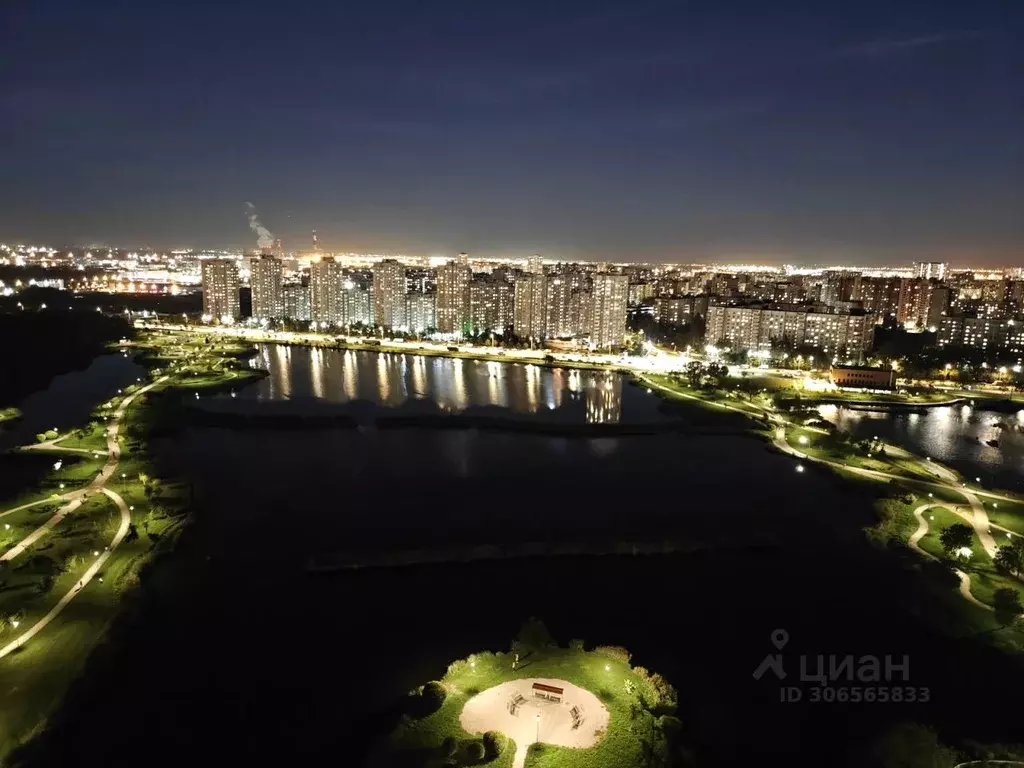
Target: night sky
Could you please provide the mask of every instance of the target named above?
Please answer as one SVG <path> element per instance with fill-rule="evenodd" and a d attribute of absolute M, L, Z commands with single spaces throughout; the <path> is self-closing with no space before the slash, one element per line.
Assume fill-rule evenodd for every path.
<path fill-rule="evenodd" d="M 263 221 L 291 249 L 306 248 L 313 227 L 331 249 L 377 253 L 523 255 L 538 251 L 552 258 L 884 264 L 924 258 L 982 265 L 1024 264 L 1024 1 L 930 0 L 587 2 L 504 3 L 499 0 L 370 2 L 163 0 L 6 0 L 0 14 L 0 240 L 139 246 L 251 247 L 244 202 L 253 201 Z"/>

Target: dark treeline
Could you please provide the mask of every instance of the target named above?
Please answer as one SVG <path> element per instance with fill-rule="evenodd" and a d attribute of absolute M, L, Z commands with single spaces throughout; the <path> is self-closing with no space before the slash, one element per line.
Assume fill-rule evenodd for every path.
<path fill-rule="evenodd" d="M 45 387 L 54 376 L 86 366 L 105 348 L 106 344 L 131 334 L 131 326 L 121 318 L 108 316 L 95 312 L 50 308 L 41 311 L 19 310 L 3 306 L 0 310 L 0 337 L 3 341 L 3 359 L 0 363 L 0 405 L 12 405 L 35 390 Z"/>

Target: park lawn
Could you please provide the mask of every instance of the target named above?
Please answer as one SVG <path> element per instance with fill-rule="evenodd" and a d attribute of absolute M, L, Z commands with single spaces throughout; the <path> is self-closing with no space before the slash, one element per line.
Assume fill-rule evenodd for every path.
<path fill-rule="evenodd" d="M 82 435 L 75 434 L 80 430 L 74 430 L 56 444 L 58 447 L 90 450 L 106 453 L 106 428 L 107 424 L 100 419 L 91 421 L 81 429 Z"/>
<path fill-rule="evenodd" d="M 453 736 L 461 741 L 477 738 L 462 729 L 459 716 L 466 702 L 477 693 L 510 680 L 528 678 L 549 678 L 565 680 L 593 692 L 608 708 L 610 716 L 607 732 L 596 746 L 585 749 L 572 749 L 543 745 L 531 748 L 526 760 L 526 768 L 632 768 L 645 763 L 641 741 L 634 727 L 642 725 L 639 718 L 634 720 L 630 710 L 637 697 L 626 692 L 624 682 L 628 680 L 642 690 L 646 684 L 633 673 L 628 664 L 594 652 L 557 648 L 549 648 L 523 659 L 518 671 L 511 671 L 512 655 L 507 653 L 486 653 L 471 657 L 474 667 L 463 661 L 454 663 L 441 681 L 449 693 L 440 709 L 424 718 L 404 724 L 392 735 L 391 744 L 399 752 L 410 750 L 425 753 L 436 752 L 446 737 Z M 515 747 L 510 744 L 505 751 L 511 755 Z"/>
<path fill-rule="evenodd" d="M 58 471 L 51 471 L 32 488 L 24 489 L 16 495 L 0 501 L 0 513 L 26 504 L 51 500 L 56 496 L 76 490 L 88 485 L 99 472 L 106 461 L 106 457 L 91 457 L 75 453 L 57 453 L 52 455 L 48 452 L 33 452 L 34 457 L 42 461 L 51 462 L 62 461 L 62 468 Z M 0 528 L 3 522 L 12 522 L 0 517 Z M 61 483 L 65 486 L 62 490 Z"/>
<path fill-rule="evenodd" d="M 129 505 L 138 537 L 127 537 L 108 559 L 100 573 L 66 607 L 60 616 L 19 650 L 6 657 L 0 665 L 0 688 L 6 695 L 0 698 L 0 761 L 9 751 L 38 733 L 118 611 L 123 594 L 137 583 L 139 571 L 156 548 L 171 546 L 184 518 L 167 513 L 167 505 L 181 506 L 182 488 L 173 484 L 159 483 L 151 497 L 147 495 L 139 476 L 149 469 L 142 455 L 135 452 L 135 440 L 127 435 L 131 421 L 138 416 L 138 398 L 127 412 L 120 433 L 122 460 L 107 486 Z M 120 511 L 106 495 L 96 494 L 15 562 L 29 563 L 35 553 L 66 564 L 44 595 L 35 588 L 36 598 L 8 605 L 0 601 L 0 617 L 16 614 L 23 632 L 54 606 L 74 585 L 91 563 L 95 553 L 108 547 L 121 523 Z M 41 583 L 46 560 L 37 560 L 31 568 L 24 568 L 23 579 Z M 9 626 L 0 632 L 0 648 L 13 636 L 14 629 Z M 25 596 L 26 589 L 11 590 L 10 594 Z"/>
<path fill-rule="evenodd" d="M 928 525 L 928 531 L 921 539 L 918 544 L 922 549 L 940 560 L 948 559 L 941 544 L 940 537 L 943 530 L 954 524 L 968 524 L 964 519 L 948 508 L 943 506 L 937 506 L 927 509 L 922 513 Z"/>
<path fill-rule="evenodd" d="M 832 435 L 808 428 L 787 426 L 787 440 L 792 447 L 813 457 L 843 463 L 854 467 L 899 475 L 911 480 L 935 481 L 935 477 L 926 467 L 922 460 L 903 451 L 896 456 L 890 455 L 878 458 L 878 452 L 866 457 L 859 448 L 851 444 L 842 447 L 829 444 L 834 439 Z M 890 454 L 895 453 L 891 448 L 887 448 Z M 805 443 L 800 442 L 801 437 L 805 439 Z"/>
<path fill-rule="evenodd" d="M 994 524 L 1002 526 L 1024 537 L 1024 504 L 1001 501 L 992 501 L 982 496 L 978 498 L 983 501 L 988 517 Z"/>
<path fill-rule="evenodd" d="M 888 393 L 847 391 L 843 390 L 818 393 L 811 393 L 801 392 L 798 398 L 803 404 L 810 405 L 815 403 L 839 401 L 891 403 L 898 404 L 919 404 L 942 403 L 957 399 L 959 396 L 946 391 L 923 391 L 903 393 Z"/>
<path fill-rule="evenodd" d="M 717 390 L 695 389 L 681 384 L 666 374 L 635 373 L 635 377 L 642 385 L 653 388 L 652 390 L 668 396 L 690 401 L 696 401 L 710 406 L 737 411 L 756 418 L 760 418 L 769 412 L 766 408 L 758 405 L 753 401 L 728 390 Z"/>

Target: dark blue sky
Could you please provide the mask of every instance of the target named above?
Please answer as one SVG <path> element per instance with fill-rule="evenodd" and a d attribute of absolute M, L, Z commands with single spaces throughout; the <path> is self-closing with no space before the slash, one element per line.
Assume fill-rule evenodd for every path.
<path fill-rule="evenodd" d="M 253 200 L 265 224 L 292 247 L 304 247 L 313 227 L 330 248 L 375 252 L 521 254 L 537 251 L 560 258 L 685 259 L 882 263 L 929 257 L 982 264 L 1024 263 L 1024 7 L 1020 0 L 707 1 L 502 3 L 498 0 L 341 2 L 36 0 L 0 3 L 0 239 L 139 245 L 250 246 L 243 203 Z"/>

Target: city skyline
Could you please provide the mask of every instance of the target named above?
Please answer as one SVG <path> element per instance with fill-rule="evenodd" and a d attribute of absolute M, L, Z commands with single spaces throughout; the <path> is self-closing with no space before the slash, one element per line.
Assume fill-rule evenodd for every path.
<path fill-rule="evenodd" d="M 0 138 L 9 149 L 0 201 L 0 231 L 10 240 L 248 247 L 255 243 L 247 221 L 252 201 L 267 229 L 293 249 L 317 231 L 324 250 L 433 256 L 466 250 L 481 257 L 543 253 L 562 260 L 671 261 L 874 265 L 923 259 L 989 267 L 1018 263 L 1024 246 L 1021 158 L 1024 110 L 1018 84 L 1024 65 L 1022 9 L 1001 2 L 856 5 L 809 9 L 803 4 L 738 2 L 707 9 L 657 1 L 603 9 L 581 4 L 508 8 L 441 3 L 424 9 L 407 2 L 340 9 L 320 3 L 294 10 L 256 1 L 241 15 L 187 0 L 165 8 L 68 7 L 57 25 L 39 5 L 12 9 L 6 50 L 20 65 L 1 75 Z M 190 30 L 192 52 L 182 58 L 168 29 Z M 45 41 L 47 57 L 33 55 Z"/>

